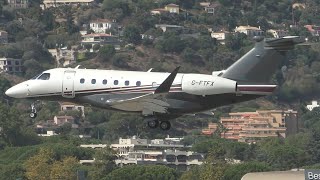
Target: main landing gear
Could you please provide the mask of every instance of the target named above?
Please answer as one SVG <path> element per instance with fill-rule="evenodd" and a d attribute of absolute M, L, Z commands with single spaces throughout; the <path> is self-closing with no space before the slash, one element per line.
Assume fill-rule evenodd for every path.
<path fill-rule="evenodd" d="M 169 130 L 171 127 L 171 123 L 169 121 L 163 120 L 165 121 L 160 121 L 156 119 L 152 119 L 154 120 L 148 120 L 147 123 L 148 127 L 152 129 L 154 129 L 158 127 L 159 125 L 160 129 L 165 130 Z"/>
<path fill-rule="evenodd" d="M 35 118 L 37 117 L 37 111 L 35 107 L 35 103 L 32 103 L 31 106 L 31 114 L 30 112 L 29 117 L 34 119 Z"/>

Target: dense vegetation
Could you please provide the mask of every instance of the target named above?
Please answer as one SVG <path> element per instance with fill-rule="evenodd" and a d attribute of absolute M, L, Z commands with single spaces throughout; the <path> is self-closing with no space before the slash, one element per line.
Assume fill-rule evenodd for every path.
<path fill-rule="evenodd" d="M 153 0 L 96 0 L 97 4 L 86 6 L 79 5 L 74 7 L 64 6 L 42 10 L 39 6 L 40 1 L 29 0 L 30 5 L 28 9 L 11 9 L 6 6 L 7 1 L 0 0 L 0 30 L 8 31 L 10 43 L 0 45 L 0 57 L 22 58 L 25 71 L 15 75 L 0 74 L 0 179 L 66 179 L 76 177 L 76 171 L 86 171 L 90 179 L 124 179 L 130 177 L 142 179 L 240 179 L 245 173 L 255 171 L 282 170 L 307 166 L 310 168 L 319 167 L 320 159 L 319 143 L 320 139 L 320 130 L 319 109 L 308 112 L 303 108 L 309 100 L 319 98 L 320 82 L 319 74 L 320 68 L 320 48 L 319 37 L 313 36 L 302 26 L 309 24 L 320 25 L 320 2 L 316 0 L 297 0 L 293 1 L 281 0 L 211 0 L 211 2 L 220 4 L 213 16 L 205 13 L 197 0 L 158 0 L 156 4 Z M 174 136 L 185 136 L 185 144 L 193 144 L 193 150 L 207 154 L 204 165 L 195 167 L 183 174 L 167 167 L 157 166 L 130 166 L 120 169 L 114 165 L 114 152 L 108 148 L 96 152 L 78 147 L 80 143 L 98 142 L 109 143 L 120 137 L 138 135 L 142 138 L 164 138 L 164 132 L 146 128 L 141 117 L 136 115 L 105 111 L 87 106 L 85 118 L 78 111 L 66 113 L 75 117 L 81 128 L 74 130 L 67 124 L 59 129 L 60 135 L 52 138 L 39 138 L 34 131 L 34 123 L 47 120 L 60 113 L 58 103 L 46 102 L 41 108 L 37 118 L 33 121 L 28 118 L 29 106 L 30 102 L 25 100 L 12 100 L 3 94 L 8 87 L 21 80 L 30 78 L 46 69 L 57 67 L 60 63 L 55 61 L 47 49 L 61 47 L 78 51 L 77 63 L 86 68 L 106 68 L 144 70 L 154 68 L 159 71 L 169 71 L 179 64 L 184 72 L 209 72 L 226 68 L 251 48 L 255 42 L 244 34 L 237 34 L 227 37 L 224 46 L 211 37 L 208 28 L 218 31 L 222 29 L 231 31 L 238 25 L 260 26 L 264 30 L 272 28 L 289 30 L 291 35 L 302 35 L 309 39 L 308 46 L 300 46 L 290 52 L 272 81 L 280 87 L 274 95 L 263 99 L 217 109 L 214 118 L 183 117 L 176 120 L 173 125 L 173 129 L 167 133 Z M 301 114 L 299 119 L 304 125 L 300 133 L 285 139 L 267 139 L 256 144 L 247 144 L 229 141 L 215 137 L 203 137 L 199 135 L 199 129 L 211 121 L 216 121 L 219 117 L 232 110 L 242 111 L 255 110 L 261 108 L 289 108 L 297 109 Z M 112 45 L 97 46 L 80 46 L 81 37 L 79 30 L 90 21 L 98 18 L 115 19 L 123 28 L 120 33 L 118 28 L 109 30 L 113 34 L 120 34 L 122 51 L 116 51 Z M 180 4 L 183 10 L 179 15 L 167 14 L 151 16 L 149 10 L 161 7 L 169 3 Z M 184 26 L 183 29 L 163 32 L 155 27 L 155 24 L 171 24 Z M 78 159 L 98 159 L 92 167 L 78 165 Z M 80 134 L 91 134 L 92 140 L 83 140 L 73 137 Z M 305 3 L 307 7 L 292 9 L 292 3 Z M 227 163 L 228 159 L 237 159 L 245 162 L 240 164 Z M 154 37 L 141 39 L 140 34 L 144 34 Z M 91 47 L 94 52 L 87 52 Z"/>

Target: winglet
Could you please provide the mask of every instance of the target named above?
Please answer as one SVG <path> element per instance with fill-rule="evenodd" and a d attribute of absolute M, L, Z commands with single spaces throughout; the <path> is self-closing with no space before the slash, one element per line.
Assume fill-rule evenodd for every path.
<path fill-rule="evenodd" d="M 155 91 L 154 94 L 165 93 L 169 92 L 170 89 L 172 84 L 173 84 L 173 82 L 180 68 L 180 66 L 178 66 L 163 82 Z"/>

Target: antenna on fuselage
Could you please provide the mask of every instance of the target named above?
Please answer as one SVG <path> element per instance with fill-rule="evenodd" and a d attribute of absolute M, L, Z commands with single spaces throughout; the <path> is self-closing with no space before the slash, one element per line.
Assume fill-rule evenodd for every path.
<path fill-rule="evenodd" d="M 78 65 L 74 68 L 77 69 L 82 65 Z"/>

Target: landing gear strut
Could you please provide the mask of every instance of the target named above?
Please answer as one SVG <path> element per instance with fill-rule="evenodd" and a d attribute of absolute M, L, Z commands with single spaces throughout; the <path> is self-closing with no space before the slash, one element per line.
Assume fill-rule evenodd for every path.
<path fill-rule="evenodd" d="M 36 118 L 37 116 L 37 111 L 35 107 L 35 103 L 32 103 L 31 106 L 31 113 L 29 114 L 30 118 Z"/>

